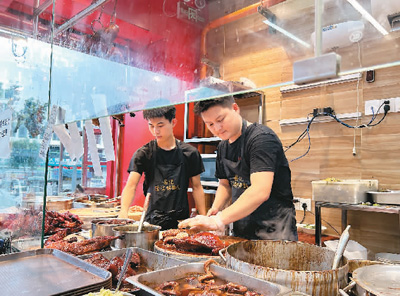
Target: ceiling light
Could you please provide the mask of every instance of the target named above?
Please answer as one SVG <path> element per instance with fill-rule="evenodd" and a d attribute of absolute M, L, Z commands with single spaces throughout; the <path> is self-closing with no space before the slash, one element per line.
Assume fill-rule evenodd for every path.
<path fill-rule="evenodd" d="M 304 47 L 309 48 L 311 47 L 311 45 L 304 41 L 300 39 L 291 33 L 287 31 L 273 23 L 268 20 L 264 20 L 263 22 L 277 31 L 278 31 L 288 37 L 304 46 Z"/>
<path fill-rule="evenodd" d="M 275 31 L 277 31 L 283 34 L 293 40 L 299 43 L 305 47 L 307 48 L 311 48 L 311 45 L 297 37 L 291 33 L 282 28 L 276 24 L 276 16 L 269 10 L 261 6 L 259 6 L 257 10 L 262 15 L 266 18 L 266 20 L 262 21 L 270 27 L 270 33 L 275 33 Z"/>
<path fill-rule="evenodd" d="M 385 30 L 383 26 L 379 23 L 378 23 L 376 19 L 372 17 L 370 13 L 369 13 L 355 0 L 347 0 L 358 12 L 374 26 L 380 33 L 384 35 L 388 35 L 389 34 L 387 30 Z"/>

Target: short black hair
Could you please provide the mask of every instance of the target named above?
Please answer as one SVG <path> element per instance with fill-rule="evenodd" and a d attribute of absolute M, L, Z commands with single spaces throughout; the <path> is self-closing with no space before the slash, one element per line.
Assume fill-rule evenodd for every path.
<path fill-rule="evenodd" d="M 165 106 L 167 107 L 163 107 L 146 110 L 143 111 L 143 115 L 144 119 L 148 120 L 153 118 L 164 117 L 170 122 L 175 118 L 176 114 L 176 110 L 175 106 Z"/>
<path fill-rule="evenodd" d="M 219 98 L 201 101 L 199 101 L 194 104 L 194 108 L 193 110 L 195 114 L 199 115 L 203 112 L 207 111 L 210 107 L 215 106 L 217 106 L 230 107 L 235 101 L 233 96 L 225 96 Z"/>

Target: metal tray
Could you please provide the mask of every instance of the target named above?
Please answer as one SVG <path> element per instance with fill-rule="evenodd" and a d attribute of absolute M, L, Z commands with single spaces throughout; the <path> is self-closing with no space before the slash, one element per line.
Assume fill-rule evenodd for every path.
<path fill-rule="evenodd" d="M 138 253 L 141 259 L 142 265 L 153 271 L 168 268 L 186 264 L 186 262 L 169 257 L 136 247 L 132 247 L 133 253 Z M 103 252 L 100 252 L 104 257 L 110 260 L 116 256 L 122 256 L 126 253 L 126 249 L 120 249 L 116 250 Z M 86 259 L 92 256 L 93 254 L 88 255 L 83 255 L 77 257 L 81 259 Z"/>
<path fill-rule="evenodd" d="M 88 263 L 80 259 L 60 251 L 52 249 L 38 249 L 38 250 L 23 252 L 0 256 L 0 283 L 2 295 L 27 295 L 31 296 L 56 295 L 80 295 L 91 292 L 99 291 L 102 287 L 107 288 L 111 288 L 111 273 Z"/>
<path fill-rule="evenodd" d="M 200 262 L 198 263 L 189 263 L 178 267 L 174 267 L 129 277 L 125 280 L 141 288 L 146 293 L 140 293 L 137 295 L 148 295 L 149 292 L 151 295 L 164 296 L 152 288 L 168 281 L 172 281 L 187 277 L 196 273 L 204 274 L 204 263 Z M 213 264 L 212 264 L 210 269 L 217 278 L 230 282 L 243 285 L 252 290 L 265 296 L 278 295 L 290 295 L 291 291 L 290 289 L 264 280 L 254 278 L 244 274 Z"/>
<path fill-rule="evenodd" d="M 369 191 L 367 192 L 369 200 L 370 199 L 372 199 L 372 202 L 380 204 L 385 204 L 400 205 L 400 191 L 386 191 L 382 192 L 374 191 Z"/>

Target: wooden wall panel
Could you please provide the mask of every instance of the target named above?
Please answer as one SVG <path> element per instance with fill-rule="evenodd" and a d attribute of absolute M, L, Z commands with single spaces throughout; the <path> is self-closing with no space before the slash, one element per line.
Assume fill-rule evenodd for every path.
<path fill-rule="evenodd" d="M 400 189 L 400 113 L 389 113 L 386 119 L 377 127 L 356 130 L 348 128 L 334 121 L 313 123 L 310 130 L 311 138 L 311 149 L 307 156 L 291 163 L 293 192 L 296 197 L 312 198 L 311 181 L 332 177 L 343 179 L 368 179 L 375 178 L 379 180 L 380 188 Z M 267 30 L 258 24 L 259 15 L 245 18 L 242 23 L 239 21 L 214 30 L 208 36 L 208 52 L 211 59 L 220 62 L 224 81 L 239 81 L 241 77 L 251 79 L 258 87 L 276 84 L 292 80 L 292 64 L 294 60 L 299 59 L 306 54 L 295 48 L 277 46 L 274 37 L 269 36 Z M 332 107 L 337 114 L 360 112 L 364 114 L 364 102 L 373 99 L 380 99 L 400 96 L 400 66 L 376 70 L 374 83 L 366 83 L 364 77 L 356 81 L 281 94 L 279 87 L 265 88 L 264 123 L 273 129 L 279 136 L 284 146 L 292 144 L 306 128 L 306 123 L 292 126 L 280 126 L 279 121 L 285 119 L 304 118 L 316 107 Z M 348 211 L 348 222 L 352 225 L 350 238 L 359 242 L 374 252 L 400 252 L 400 241 L 399 218 L 395 215 Z M 342 70 L 378 64 L 386 60 L 400 60 L 400 34 L 392 33 L 389 38 L 374 39 L 360 44 L 360 53 L 358 57 L 358 44 L 337 51 L 342 57 Z M 328 233 L 334 236 L 335 232 L 329 225 L 330 223 L 336 230 L 341 231 L 341 210 L 322 208 L 323 225 L 328 227 Z M 308 148 L 308 137 L 285 153 L 289 161 L 304 154 Z M 363 115 L 357 120 L 344 121 L 352 125 L 368 122 L 372 117 Z M 306 222 L 312 223 L 314 219 L 313 213 L 307 213 Z M 301 220 L 302 212 L 298 211 L 296 219 Z M 302 26 L 295 28 L 300 35 Z M 268 36 L 267 41 L 256 37 Z M 356 155 L 352 154 L 355 145 Z M 306 29 L 304 36 L 310 33 Z"/>

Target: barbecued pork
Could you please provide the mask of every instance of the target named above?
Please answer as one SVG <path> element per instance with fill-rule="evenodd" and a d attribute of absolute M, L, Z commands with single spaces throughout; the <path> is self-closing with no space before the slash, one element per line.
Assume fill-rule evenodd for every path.
<path fill-rule="evenodd" d="M 57 249 L 62 251 L 76 255 L 81 255 L 101 250 L 110 246 L 111 242 L 116 239 L 121 237 L 118 236 L 101 236 L 95 237 L 90 239 L 78 242 L 71 242 L 63 240 L 58 241 L 49 243 L 45 248 Z"/>
<path fill-rule="evenodd" d="M 202 232 L 183 238 L 174 238 L 168 241 L 168 243 L 173 243 L 178 250 L 191 251 L 196 251 L 200 252 L 203 251 L 207 252 L 211 251 L 213 255 L 214 254 L 218 254 L 218 251 L 226 247 L 223 241 L 216 235 L 212 233 L 208 232 Z"/>

